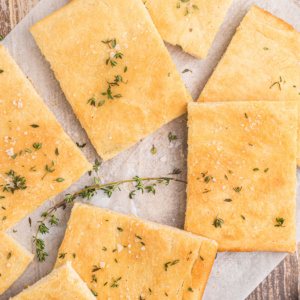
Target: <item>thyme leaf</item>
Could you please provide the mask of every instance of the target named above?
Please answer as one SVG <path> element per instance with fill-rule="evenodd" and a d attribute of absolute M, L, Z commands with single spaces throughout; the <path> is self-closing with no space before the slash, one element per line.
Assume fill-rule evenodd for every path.
<path fill-rule="evenodd" d="M 60 258 L 64 259 L 67 253 L 60 253 L 59 255 L 59 259 Z"/>
<path fill-rule="evenodd" d="M 154 156 L 157 152 L 157 149 L 153 144 L 152 150 L 151 148 L 151 152 Z"/>
<path fill-rule="evenodd" d="M 237 187 L 233 188 L 234 191 L 238 193 L 240 193 L 242 189 L 242 185 L 241 187 Z"/>
<path fill-rule="evenodd" d="M 175 265 L 180 262 L 179 261 L 178 259 L 176 260 L 175 260 L 172 262 L 168 262 L 164 264 L 165 271 L 169 270 L 168 269 L 168 267 Z"/>
<path fill-rule="evenodd" d="M 45 168 L 46 169 L 46 173 L 45 174 L 42 178 L 42 180 L 45 178 L 48 173 L 51 173 L 55 171 L 54 167 L 54 163 L 52 160 L 50 168 L 47 164 Z"/>
<path fill-rule="evenodd" d="M 35 143 L 34 142 L 33 147 L 37 150 L 41 149 L 42 145 L 42 143 Z"/>
<path fill-rule="evenodd" d="M 84 148 L 86 145 L 86 143 L 83 143 L 81 146 L 77 141 L 76 144 L 79 149 L 80 148 Z"/>
<path fill-rule="evenodd" d="M 176 168 L 174 169 L 173 169 L 172 173 L 167 174 L 169 175 L 177 175 L 183 172 L 181 171 L 183 170 Z"/>
<path fill-rule="evenodd" d="M 121 277 L 120 277 L 116 280 L 113 279 L 114 282 L 113 283 L 111 286 L 112 287 L 118 287 L 119 285 L 119 281 L 123 278 Z"/>
<path fill-rule="evenodd" d="M 8 191 L 6 192 L 11 192 L 13 195 L 16 190 L 23 190 L 27 188 L 26 183 L 26 179 L 20 175 L 16 175 L 16 173 L 12 170 L 11 170 L 7 173 L 4 174 L 8 175 L 12 180 L 12 182 L 8 184 L 5 185 L 3 189 L 3 192 Z"/>
<path fill-rule="evenodd" d="M 182 71 L 182 74 L 189 72 L 193 73 L 192 72 L 190 69 L 184 69 L 186 70 Z"/>

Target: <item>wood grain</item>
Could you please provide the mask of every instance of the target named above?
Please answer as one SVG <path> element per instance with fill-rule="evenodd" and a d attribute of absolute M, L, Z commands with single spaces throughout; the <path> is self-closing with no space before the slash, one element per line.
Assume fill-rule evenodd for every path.
<path fill-rule="evenodd" d="M 0 0 L 1 15 L 0 16 L 0 34 L 4 37 L 9 33 L 11 29 L 10 16 L 9 4 L 9 0 Z"/>
<path fill-rule="evenodd" d="M 4 37 L 17 25 L 40 0 L 0 0 L 0 34 Z"/>
<path fill-rule="evenodd" d="M 299 259 L 300 244 L 299 244 L 296 253 L 287 256 L 277 267 L 251 294 L 246 300 L 294 300 L 299 299 L 299 280 L 300 276 Z M 40 0 L 0 0 L 0 34 L 5 37 Z M 300 6 L 300 0 L 293 0 L 296 4 Z"/>

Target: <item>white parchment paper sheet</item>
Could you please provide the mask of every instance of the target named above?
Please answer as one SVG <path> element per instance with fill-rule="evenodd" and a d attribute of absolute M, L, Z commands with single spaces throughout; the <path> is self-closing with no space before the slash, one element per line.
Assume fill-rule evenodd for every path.
<path fill-rule="evenodd" d="M 10 51 L 27 76 L 32 80 L 45 102 L 74 141 L 87 144 L 83 151 L 92 163 L 97 156 L 85 132 L 81 127 L 69 104 L 65 98 L 47 62 L 41 54 L 29 31 L 29 27 L 58 9 L 70 2 L 70 0 L 43 0 L 36 6 L 2 42 Z M 99 174 L 104 182 L 108 182 L 121 179 L 129 179 L 135 175 L 144 176 L 166 175 L 176 168 L 181 168 L 184 172 L 178 176 L 182 179 L 186 178 L 187 138 L 186 116 L 183 116 L 165 126 L 142 141 L 101 166 Z M 181 75 L 192 96 L 196 100 L 212 72 L 226 49 L 237 27 L 248 10 L 254 3 L 286 21 L 300 31 L 300 0 L 235 0 L 206 60 L 199 60 L 181 51 L 179 47 L 167 46 L 172 56 L 180 73 L 187 68 L 194 72 Z M 242 300 L 246 298 L 256 287 L 275 267 L 284 258 L 285 254 L 279 253 L 255 253 L 219 253 L 215 263 L 205 292 L 204 299 Z M 169 187 L 158 187 L 156 196 L 137 194 L 133 200 L 129 200 L 128 193 L 131 186 L 124 186 L 122 192 L 116 192 L 109 200 L 104 194 L 98 193 L 90 202 L 95 205 L 108 208 L 127 213 L 133 213 L 142 218 L 182 228 L 184 223 L 186 196 L 185 187 L 178 183 L 171 183 Z M 70 212 L 70 207 L 65 210 L 57 212 L 57 216 L 60 220 L 59 226 L 51 227 L 50 234 L 44 237 L 49 255 L 46 262 L 38 263 L 36 259 L 6 293 L 0 296 L 0 300 L 5 300 L 21 291 L 25 285 L 31 285 L 52 270 L 60 244 L 63 238 Z M 93 178 L 85 175 L 67 191 L 48 201 L 16 226 L 17 233 L 9 233 L 31 251 L 35 253 L 35 248 L 32 242 L 32 237 L 35 233 L 41 213 L 55 202 L 62 200 L 65 194 L 71 191 L 75 191 L 87 184 L 93 184 Z M 300 200 L 298 187 L 297 220 L 297 227 L 300 228 Z M 178 141 L 169 143 L 167 135 L 170 131 L 178 136 Z M 153 144 L 159 149 L 156 155 L 151 155 L 150 150 Z M 28 224 L 31 217 L 32 227 Z M 33 114 L 40 113 L 36 110 Z"/>

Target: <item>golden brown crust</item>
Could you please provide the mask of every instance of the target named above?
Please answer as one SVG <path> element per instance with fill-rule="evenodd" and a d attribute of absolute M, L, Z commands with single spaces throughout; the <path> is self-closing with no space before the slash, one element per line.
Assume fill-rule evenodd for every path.
<path fill-rule="evenodd" d="M 91 166 L 75 144 L 68 136 L 47 107 L 4 47 L 0 45 L 0 69 L 4 71 L 0 75 L 0 103 L 1 117 L 0 140 L 0 155 L 1 159 L 0 168 L 0 204 L 5 208 L 0 210 L 0 231 L 4 231 L 13 226 L 48 199 L 63 191 L 80 178 Z M 24 177 L 26 181 L 24 185 L 25 189 L 15 190 L 13 194 L 11 189 L 4 190 L 5 185 L 14 186 L 13 177 Z M 56 170 L 48 174 L 42 179 L 46 173 L 46 165 L 51 168 Z M 64 178 L 63 182 L 57 182 L 57 178 Z M 32 145 L 42 145 L 38 150 Z M 59 155 L 54 154 L 57 147 Z M 30 125 L 39 125 L 35 128 Z"/>
<path fill-rule="evenodd" d="M 189 104 L 188 110 L 189 118 L 188 122 L 189 130 L 188 144 L 189 148 L 188 161 L 188 194 L 185 230 L 208 237 L 217 241 L 219 245 L 219 251 L 265 251 L 294 252 L 296 245 L 296 230 L 295 221 L 296 155 L 297 117 L 297 103 L 284 101 L 272 102 L 257 101 L 253 102 L 195 103 Z M 276 218 L 284 218 L 283 227 L 276 227 L 277 223 Z M 220 222 L 221 228 L 214 226 L 217 218 Z"/>
<path fill-rule="evenodd" d="M 146 0 L 145 5 L 159 33 L 164 40 L 174 45 L 180 45 L 183 50 L 199 58 L 205 59 L 217 33 L 226 15 L 228 9 L 232 2 L 232 0 L 218 0 L 214 1 L 200 0 L 185 3 L 180 1 L 168 0 Z"/>
<path fill-rule="evenodd" d="M 267 12 L 254 5 L 243 20 L 225 54 L 206 85 L 198 101 L 205 102 L 234 101 L 300 101 L 300 74 L 299 70 L 300 56 L 300 33 L 294 30 L 291 26 Z M 297 162 L 300 166 L 300 129 L 298 132 L 298 157 Z M 298 107 L 300 116 L 300 105 Z M 300 117 L 298 120 L 300 127 Z"/>
<path fill-rule="evenodd" d="M 217 250 L 217 244 L 213 241 L 170 227 L 142 220 L 132 216 L 122 214 L 85 204 L 77 203 L 73 208 L 64 240 L 58 254 L 66 253 L 65 258 L 58 258 L 56 264 L 57 268 L 67 261 L 71 261 L 74 268 L 89 287 L 106 298 L 118 299 L 122 296 L 129 299 L 146 298 L 151 294 L 151 299 L 162 299 L 167 292 L 169 299 L 201 299 Z M 121 277 L 118 287 L 112 287 L 114 281 Z M 95 265 L 102 268 L 96 272 L 92 271 Z M 93 275 L 97 277 L 97 282 L 93 281 Z M 165 264 L 169 262 L 168 266 L 166 272 Z M 191 287 L 194 292 L 188 291 Z"/>
<path fill-rule="evenodd" d="M 247 22 L 252 23 L 251 27 L 252 25 L 253 27 L 253 23 L 257 25 L 260 23 L 274 28 L 278 30 L 282 30 L 291 32 L 292 34 L 296 34 L 297 36 L 297 33 L 293 27 L 292 26 L 281 19 L 276 17 L 269 12 L 264 10 L 261 8 L 255 5 L 253 5 L 253 6 L 249 12 L 245 17 L 242 24 L 240 25 L 245 26 Z"/>
<path fill-rule="evenodd" d="M 6 291 L 13 283 L 15 281 L 21 276 L 27 267 L 29 263 L 33 261 L 33 255 L 8 235 L 4 233 L 0 233 L 0 275 L 1 273 L 0 280 L 0 295 Z"/>
<path fill-rule="evenodd" d="M 72 267 L 70 263 L 68 263 L 53 271 L 48 275 L 40 280 L 32 286 L 26 289 L 15 297 L 11 298 L 13 300 L 47 300 L 52 299 L 71 300 L 75 299 L 78 300 L 94 300 L 96 299 L 86 285 Z"/>
<path fill-rule="evenodd" d="M 115 0 L 111 1 L 97 0 L 76 0 L 33 26 L 30 30 L 42 52 L 49 61 L 62 88 L 75 113 L 88 134 L 97 151 L 104 160 L 108 160 L 156 130 L 163 125 L 186 112 L 186 103 L 192 100 L 179 75 L 174 64 L 147 11 L 140 0 Z M 121 98 L 108 99 L 108 95 L 103 95 L 118 74 L 126 83 L 118 83 L 119 86 L 111 85 L 112 96 L 121 95 Z M 118 52 L 124 54 L 122 59 L 112 58 L 118 64 L 112 68 L 110 61 L 106 66 L 106 60 Z M 98 108 L 86 103 L 95 95 L 95 104 L 105 100 L 104 104 Z M 116 48 L 101 42 L 109 39 L 116 39 Z"/>

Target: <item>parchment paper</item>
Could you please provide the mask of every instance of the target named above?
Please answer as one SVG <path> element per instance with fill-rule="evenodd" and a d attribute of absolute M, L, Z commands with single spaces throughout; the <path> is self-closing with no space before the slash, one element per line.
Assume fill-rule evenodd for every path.
<path fill-rule="evenodd" d="M 88 145 L 82 150 L 92 163 L 98 157 L 85 132 L 81 127 L 69 104 L 65 98 L 48 64 L 42 55 L 29 31 L 29 27 L 58 9 L 67 4 L 71 0 L 43 0 L 36 6 L 2 42 L 10 51 L 27 76 L 32 80 L 45 102 L 74 141 Z M 136 175 L 143 176 L 167 175 L 175 168 L 180 168 L 184 172 L 178 178 L 186 179 L 187 137 L 186 116 L 183 116 L 165 126 L 142 141 L 101 166 L 99 174 L 102 178 L 102 182 L 109 182 L 121 179 L 129 179 Z M 212 72 L 226 49 L 237 27 L 248 10 L 254 3 L 286 21 L 300 31 L 300 0 L 235 0 L 206 60 L 202 61 L 182 52 L 179 47 L 167 46 L 172 56 L 180 73 L 187 68 L 194 72 L 181 74 L 194 100 L 196 100 Z M 205 292 L 204 299 L 215 300 L 238 300 L 245 299 L 256 287 L 276 266 L 286 255 L 281 253 L 255 253 L 219 253 L 215 263 Z M 184 223 L 186 197 L 185 186 L 178 183 L 172 183 L 167 187 L 158 187 L 156 196 L 137 193 L 133 200 L 129 200 L 128 193 L 130 187 L 124 186 L 122 192 L 116 192 L 109 200 L 103 193 L 99 193 L 91 200 L 92 204 L 126 213 L 133 213 L 142 218 L 182 228 Z M 60 220 L 59 225 L 51 228 L 49 235 L 43 237 L 46 243 L 46 251 L 50 254 L 45 263 L 38 263 L 36 259 L 6 293 L 0 296 L 0 300 L 5 300 L 21 291 L 25 285 L 32 284 L 50 272 L 53 268 L 57 253 L 65 232 L 66 224 L 70 215 L 70 207 L 65 210 L 57 212 L 57 216 Z M 67 191 L 48 201 L 23 220 L 15 227 L 16 233 L 10 230 L 10 234 L 34 253 L 35 248 L 32 242 L 32 237 L 35 233 L 40 215 L 55 202 L 62 200 L 65 194 L 71 191 L 75 191 L 87 184 L 93 184 L 93 178 L 85 175 Z M 297 227 L 300 228 L 300 199 L 298 186 L 297 191 Z M 178 136 L 178 141 L 169 143 L 167 135 L 170 131 Z M 150 149 L 154 143 L 158 151 L 156 155 L 151 154 Z M 32 227 L 28 224 L 31 217 Z"/>

